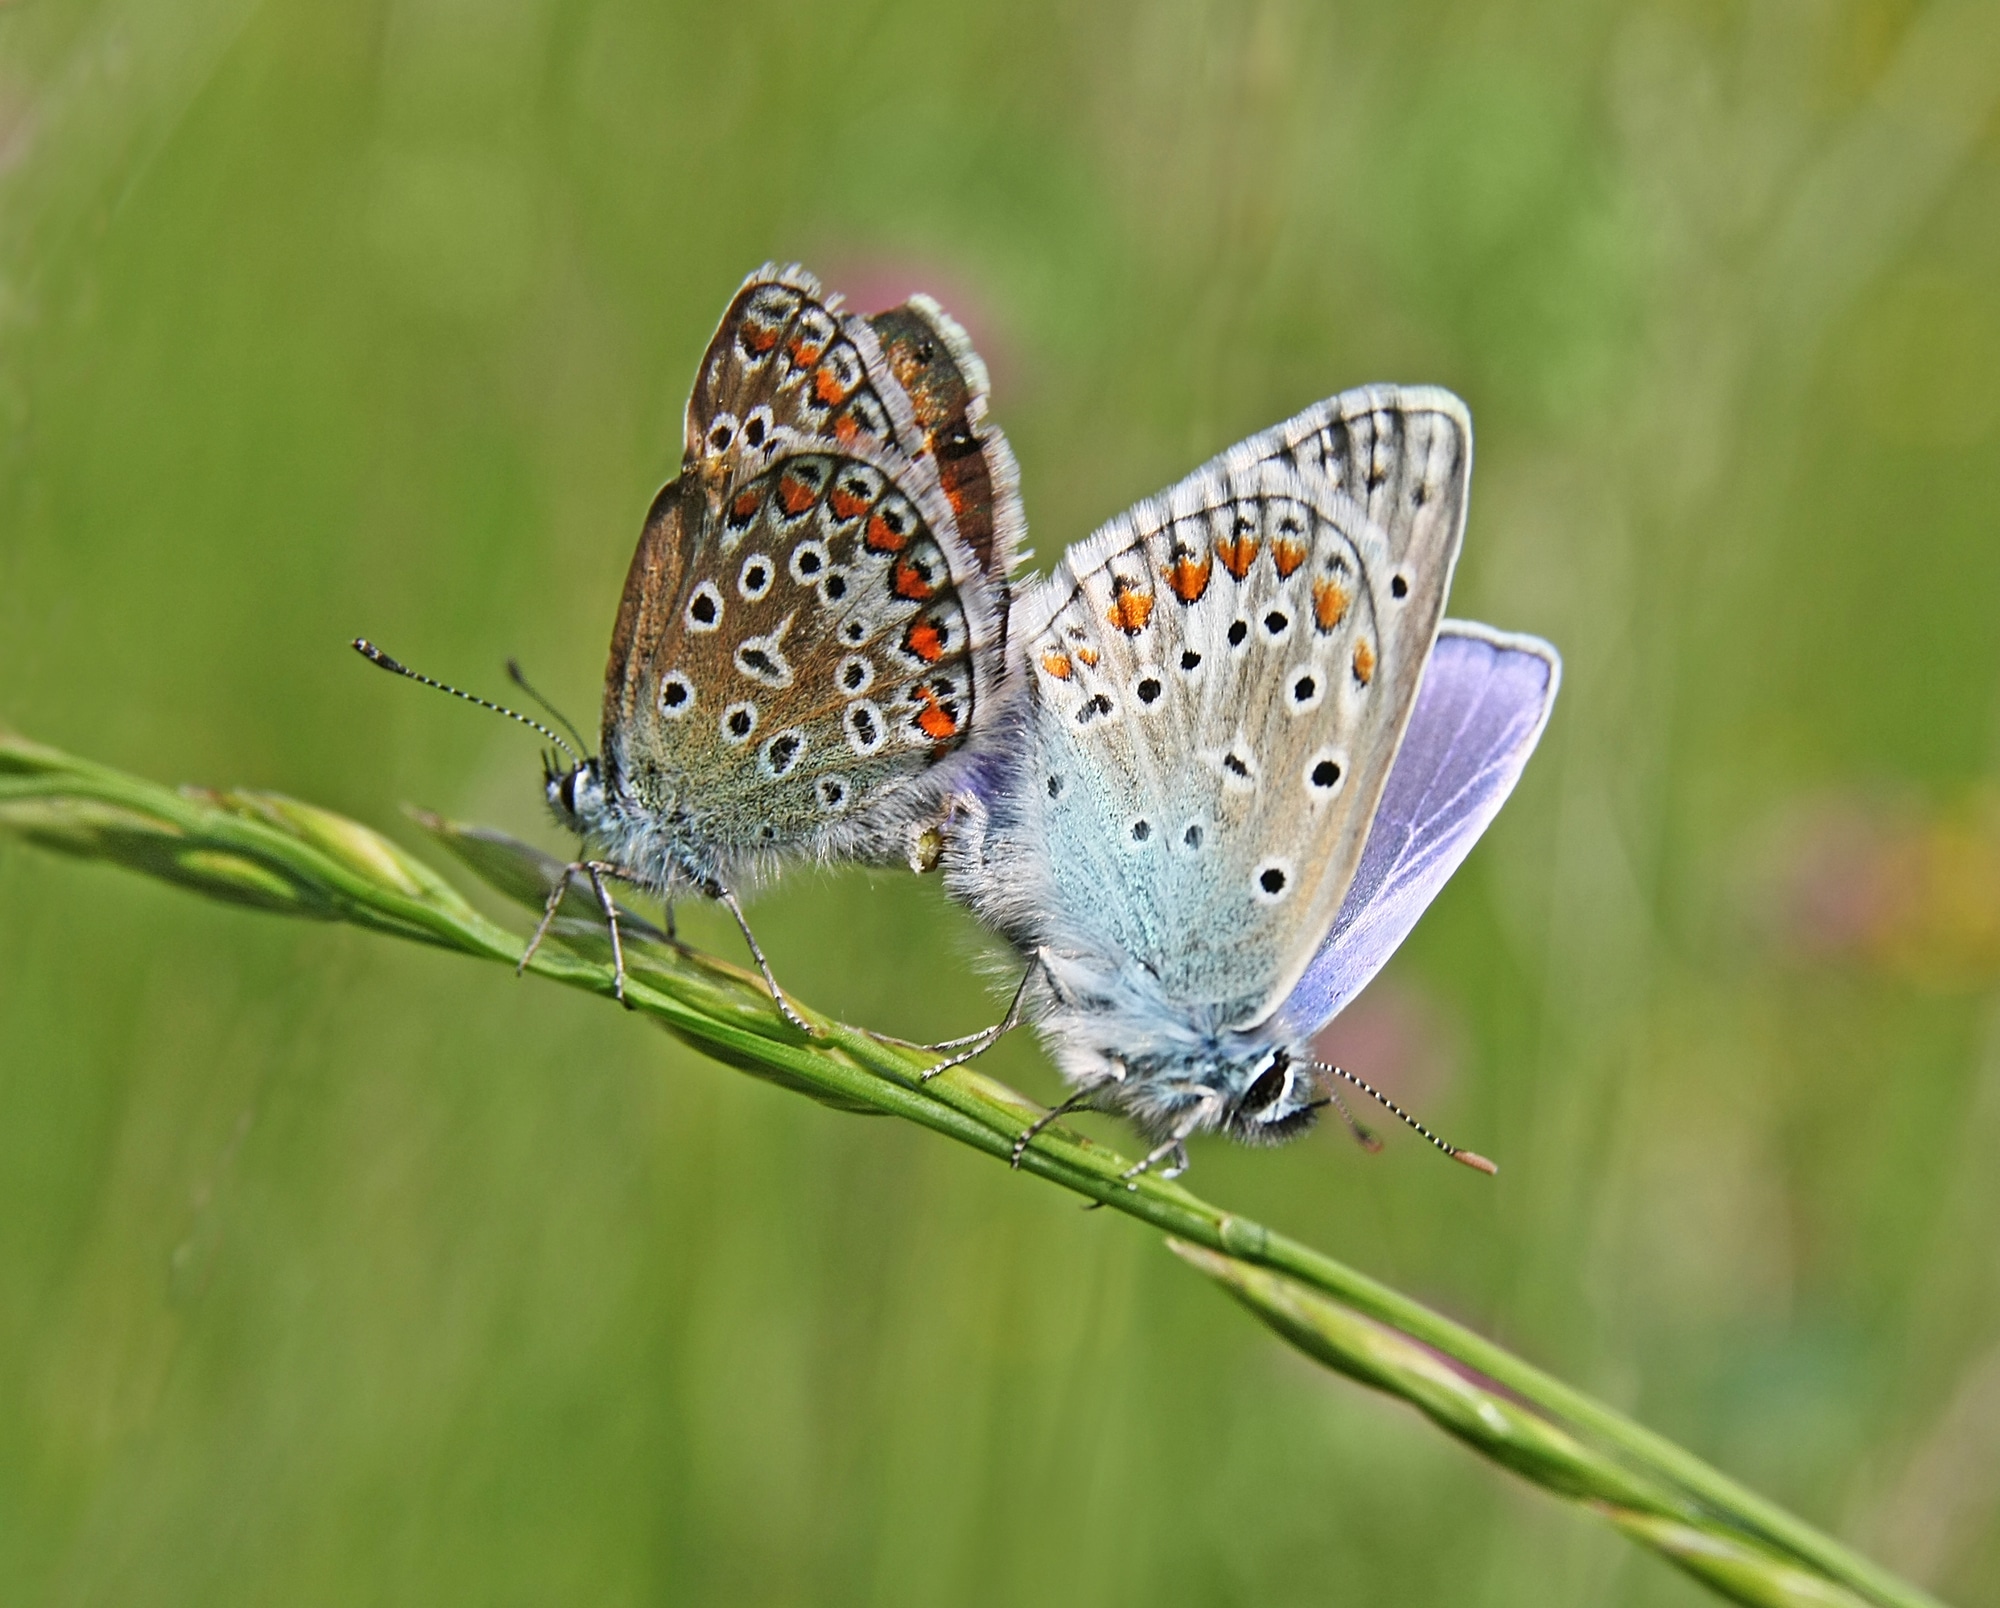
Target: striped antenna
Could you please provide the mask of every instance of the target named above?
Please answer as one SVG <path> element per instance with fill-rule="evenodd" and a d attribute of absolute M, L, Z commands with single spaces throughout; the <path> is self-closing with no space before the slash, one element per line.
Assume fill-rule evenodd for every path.
<path fill-rule="evenodd" d="M 467 692 L 412 670 L 364 638 L 356 638 L 352 645 L 362 656 L 385 670 L 514 720 L 540 733 L 580 764 L 584 757 L 560 734 L 548 726 L 507 707 Z"/>
<path fill-rule="evenodd" d="M 577 726 L 559 709 L 528 681 L 517 659 L 511 657 L 505 662 L 509 677 L 553 719 L 565 729 L 575 741 L 579 748 L 588 748 L 588 743 Z"/>
<path fill-rule="evenodd" d="M 1450 1158 L 1489 1175 L 1497 1174 L 1497 1164 L 1477 1153 L 1454 1146 L 1441 1138 L 1379 1091 L 1357 1076 L 1338 1066 L 1318 1061 L 1311 1063 L 1316 1072 L 1345 1080 L 1384 1108 Z"/>

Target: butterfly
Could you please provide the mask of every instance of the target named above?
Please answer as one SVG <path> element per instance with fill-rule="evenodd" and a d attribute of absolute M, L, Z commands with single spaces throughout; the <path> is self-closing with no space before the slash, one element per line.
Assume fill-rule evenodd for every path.
<path fill-rule="evenodd" d="M 1127 1116 L 1155 1147 L 1133 1170 L 1183 1171 L 1190 1137 L 1215 1130 L 1252 1144 L 1278 1143 L 1310 1126 L 1344 1079 L 1381 1101 L 1447 1153 L 1490 1172 L 1491 1162 L 1446 1144 L 1353 1075 L 1314 1060 L 1312 1039 L 1384 964 L 1510 794 L 1546 723 L 1560 679 L 1560 657 L 1545 641 L 1442 618 L 1465 518 L 1471 460 L 1471 422 L 1462 401 L 1438 388 L 1374 387 L 1343 393 L 1232 448 L 1181 482 L 1112 520 L 1014 601 L 1013 636 L 1024 692 L 1007 716 L 1006 761 L 952 803 L 944 862 L 949 889 L 1018 947 L 1029 966 L 1005 1020 L 933 1072 L 979 1052 L 1031 1011 L 1073 1094 L 1020 1138 L 1014 1157 L 1054 1117 L 1085 1106 Z"/>
<path fill-rule="evenodd" d="M 559 822 L 583 838 L 587 854 L 563 876 L 528 953 L 541 941 L 572 874 L 587 876 L 610 924 L 620 996 L 625 972 L 606 878 L 628 881 L 668 898 L 690 890 L 720 901 L 734 914 L 776 1004 L 801 1029 L 743 915 L 737 894 L 788 859 L 894 859 L 966 777 L 1001 699 L 1009 572 L 1024 528 L 1015 463 L 1002 433 L 986 419 L 988 374 L 962 329 L 927 296 L 865 319 L 851 314 L 802 267 L 766 265 L 738 289 L 702 359 L 687 408 L 681 473 L 655 496 L 629 570 L 610 646 L 598 754 L 546 772 L 546 797 Z"/>

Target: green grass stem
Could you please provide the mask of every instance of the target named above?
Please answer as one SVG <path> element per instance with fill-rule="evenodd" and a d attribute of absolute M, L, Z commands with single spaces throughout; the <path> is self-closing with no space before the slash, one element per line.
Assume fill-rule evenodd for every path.
<path fill-rule="evenodd" d="M 1765 1608 L 1936 1608 L 1935 1601 L 1675 1445 L 1462 1326 L 1325 1255 L 1152 1175 L 1125 1184 L 1126 1156 L 1057 1125 L 1024 1154 L 1021 1169 L 1163 1230 L 1176 1254 L 1222 1286 L 1297 1350 L 1365 1385 L 1403 1399 L 1476 1452 L 1563 1499 L 1583 1505 L 1728 1599 Z M 217 899 L 273 913 L 344 922 L 515 966 L 525 936 L 486 918 L 436 871 L 367 826 L 274 794 L 169 788 L 20 739 L 0 734 L 0 829 L 52 851 L 122 865 Z M 842 1110 L 896 1115 L 1003 1160 L 1040 1107 L 967 1067 L 921 1082 L 932 1056 L 799 1009 L 817 1031 L 810 1039 L 781 1019 L 754 974 L 682 948 L 635 914 L 626 928 L 628 1006 L 713 1058 Z M 418 823 L 486 884 L 519 904 L 540 911 L 562 863 L 501 833 L 412 811 Z M 614 988 L 606 931 L 582 890 L 571 890 L 529 971 L 610 998 Z"/>

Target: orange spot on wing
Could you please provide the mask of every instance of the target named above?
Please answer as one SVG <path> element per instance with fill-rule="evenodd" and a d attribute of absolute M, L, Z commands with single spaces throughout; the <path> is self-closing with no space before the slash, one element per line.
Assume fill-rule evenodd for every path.
<path fill-rule="evenodd" d="M 1368 684 L 1376 666 L 1375 652 L 1367 641 L 1363 640 L 1356 645 L 1353 657 L 1353 670 L 1356 680 L 1363 685 Z"/>
<path fill-rule="evenodd" d="M 926 618 L 919 618 L 910 625 L 903 639 L 903 647 L 928 663 L 935 663 L 943 656 L 944 648 L 941 636 L 934 623 Z"/>
<path fill-rule="evenodd" d="M 1250 534 L 1227 536 L 1216 544 L 1216 551 L 1226 569 L 1238 582 L 1244 578 L 1257 553 L 1259 544 L 1257 538 Z"/>
<path fill-rule="evenodd" d="M 1206 558 L 1198 562 L 1191 557 L 1182 555 L 1175 558 L 1169 568 L 1168 576 L 1170 585 L 1175 594 L 1183 603 L 1192 604 L 1205 593 L 1212 571 L 1212 563 Z"/>
<path fill-rule="evenodd" d="M 1121 581 L 1115 584 L 1115 594 L 1107 615 L 1109 623 L 1130 635 L 1137 635 L 1147 625 L 1155 600 L 1151 593 L 1129 588 L 1128 584 Z"/>
<path fill-rule="evenodd" d="M 1085 646 L 1075 649 L 1075 658 L 1088 667 L 1094 667 L 1099 661 L 1099 653 L 1093 648 Z"/>
<path fill-rule="evenodd" d="M 829 506 L 838 521 L 845 522 L 855 519 L 867 510 L 869 503 L 865 497 L 857 495 L 837 484 L 829 493 L 828 500 Z"/>
<path fill-rule="evenodd" d="M 814 366 L 819 360 L 824 350 L 822 346 L 811 343 L 807 337 L 802 335 L 794 338 L 788 349 L 793 364 L 801 370 Z"/>
<path fill-rule="evenodd" d="M 1314 582 L 1313 593 L 1315 620 L 1319 631 L 1329 632 L 1337 628 L 1346 615 L 1351 603 L 1351 598 L 1345 589 L 1331 580 L 1322 579 Z"/>
<path fill-rule="evenodd" d="M 780 476 L 779 487 L 779 496 L 788 514 L 795 516 L 802 514 L 811 507 L 816 497 L 815 488 L 787 473 Z"/>
<path fill-rule="evenodd" d="M 889 553 L 900 552 L 908 540 L 908 532 L 894 530 L 882 514 L 878 513 L 869 521 L 865 535 L 866 544 L 875 551 Z"/>
<path fill-rule="evenodd" d="M 777 344 L 781 333 L 776 327 L 748 325 L 745 329 L 745 343 L 759 356 L 768 354 Z"/>
<path fill-rule="evenodd" d="M 935 692 L 930 687 L 921 687 L 917 690 L 926 707 L 915 717 L 919 728 L 934 741 L 943 742 L 955 736 L 960 728 L 957 717 L 942 705 Z"/>
<path fill-rule="evenodd" d="M 1308 554 L 1306 546 L 1299 542 L 1281 539 L 1273 543 L 1272 554 L 1274 563 L 1281 578 L 1287 578 L 1303 564 Z"/>
<path fill-rule="evenodd" d="M 851 413 L 844 413 L 833 421 L 832 434 L 842 445 L 850 445 L 860 435 L 860 425 Z"/>
<path fill-rule="evenodd" d="M 893 590 L 897 596 L 921 603 L 930 600 L 935 594 L 935 587 L 907 560 L 897 562 L 893 578 Z"/>
<path fill-rule="evenodd" d="M 1067 656 L 1059 652 L 1051 651 L 1043 654 L 1041 661 L 1042 667 L 1049 675 L 1062 680 L 1070 679 L 1073 673 L 1071 662 Z"/>
<path fill-rule="evenodd" d="M 756 490 L 749 490 L 739 494 L 732 504 L 732 515 L 738 522 L 747 521 L 755 515 L 761 503 L 761 496 Z"/>
<path fill-rule="evenodd" d="M 829 367 L 822 367 L 817 371 L 814 381 L 815 392 L 820 402 L 833 407 L 846 400 L 850 392 L 843 384 L 839 376 Z"/>

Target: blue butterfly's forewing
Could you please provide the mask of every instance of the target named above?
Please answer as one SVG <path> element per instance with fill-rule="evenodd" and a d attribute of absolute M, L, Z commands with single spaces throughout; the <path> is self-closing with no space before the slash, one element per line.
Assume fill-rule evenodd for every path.
<path fill-rule="evenodd" d="M 1533 637 L 1508 635 L 1474 623 L 1447 621 L 1440 628 L 1416 703 L 1373 822 L 1363 856 L 1332 927 L 1280 1014 L 1296 1031 L 1309 1036 L 1337 1015 L 1385 963 L 1469 852 L 1513 790 L 1546 724 L 1560 681 L 1560 658 L 1549 644 Z"/>
<path fill-rule="evenodd" d="M 1064 954 L 1112 957 L 1119 977 L 1236 1027 L 1267 1018 L 1297 983 L 1346 892 L 1440 617 L 1462 529 L 1471 434 L 1462 404 L 1442 391 L 1380 387 L 1346 394 L 1243 443 L 1078 546 L 1015 612 L 1030 702 L 1021 774 L 1013 778 L 1011 856 L 1035 877 L 1045 944 Z"/>

